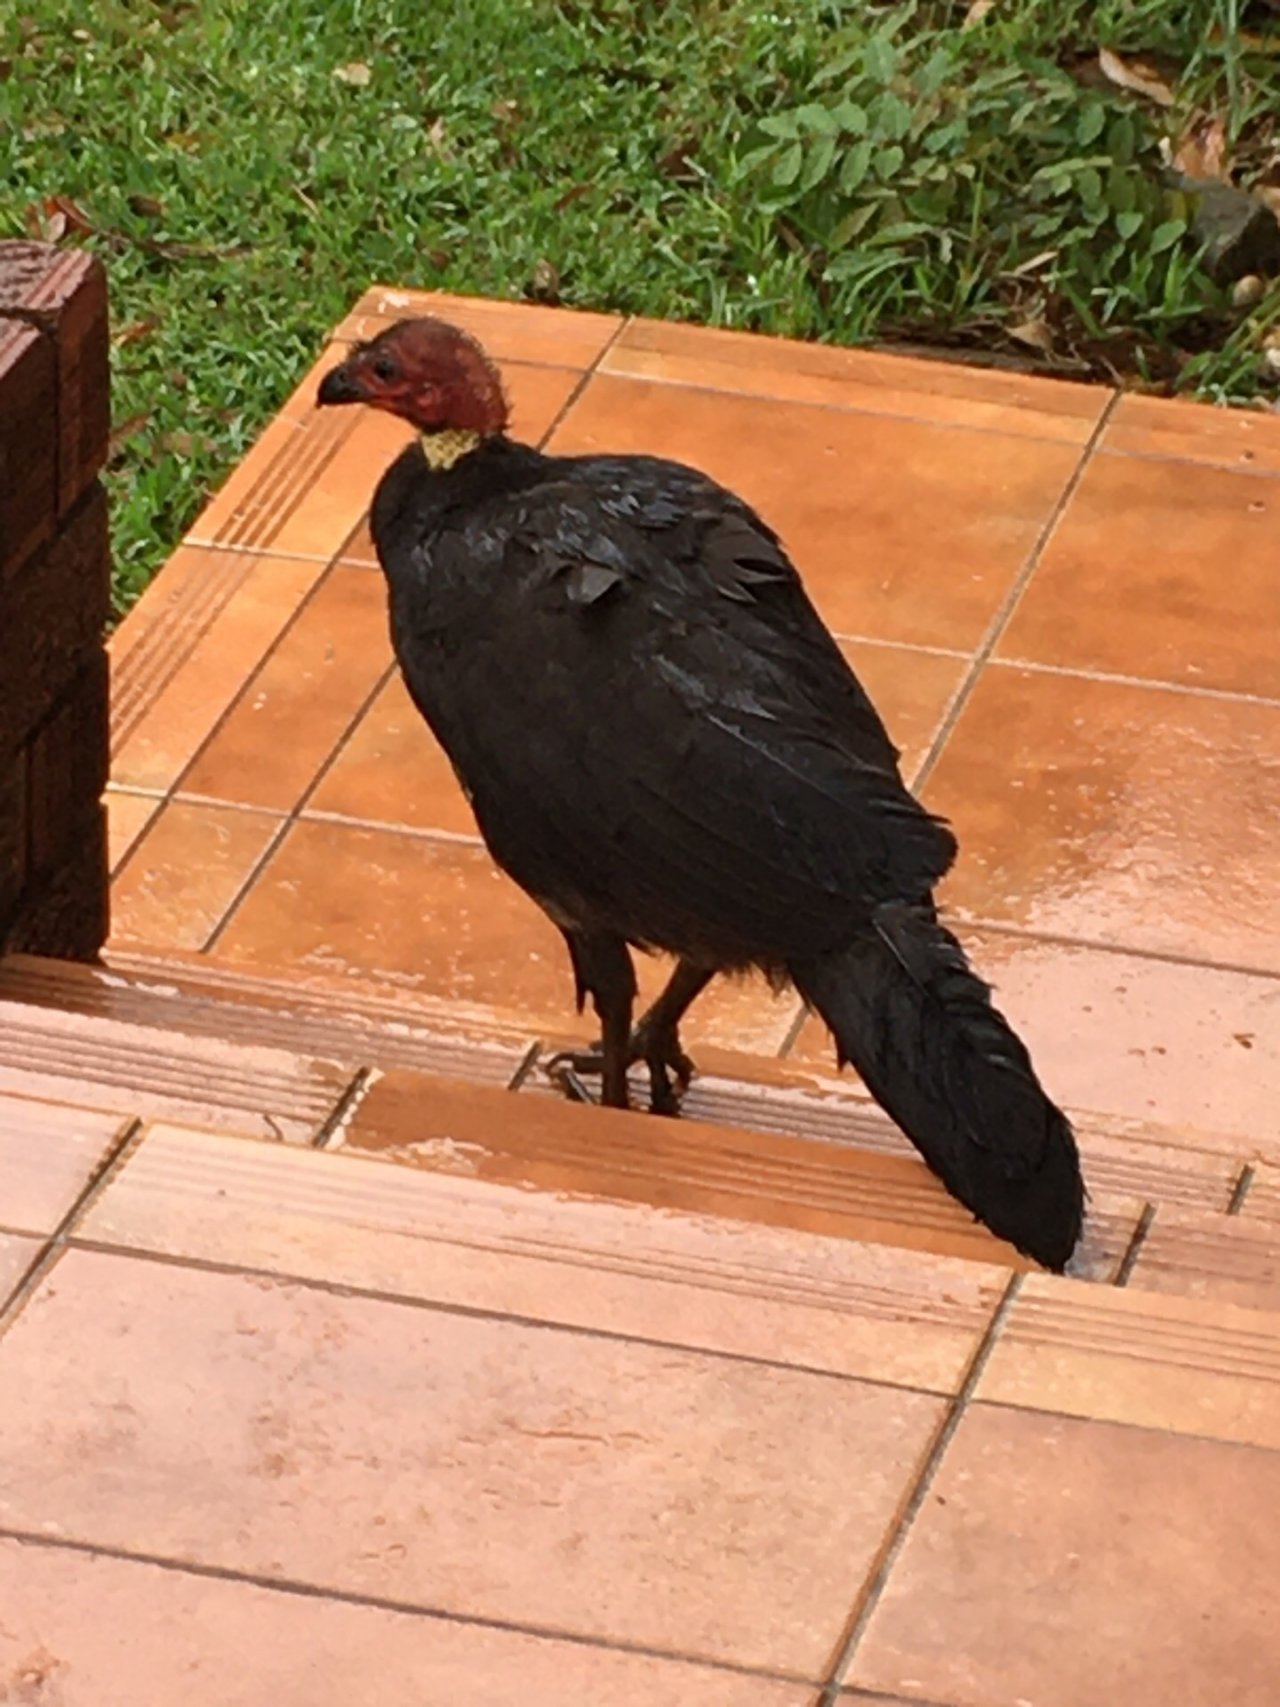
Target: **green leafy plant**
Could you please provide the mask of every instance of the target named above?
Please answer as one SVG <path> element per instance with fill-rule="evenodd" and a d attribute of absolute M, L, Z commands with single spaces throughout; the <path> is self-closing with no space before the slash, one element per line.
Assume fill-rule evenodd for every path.
<path fill-rule="evenodd" d="M 1189 208 L 1161 184 L 1157 133 L 1131 99 L 1087 86 L 1043 56 L 1010 53 L 976 31 L 918 29 L 917 9 L 902 6 L 825 63 L 799 99 L 763 116 L 737 170 L 783 227 L 806 245 L 815 275 L 835 290 L 831 306 L 859 323 L 879 314 L 908 278 L 929 279 L 931 307 L 954 325 L 977 313 L 1014 326 L 1035 309 L 1066 330 L 1101 339 L 1111 327 L 1164 330 L 1221 308 L 1220 295 L 1197 268 L 1195 246 L 1188 242 Z"/>

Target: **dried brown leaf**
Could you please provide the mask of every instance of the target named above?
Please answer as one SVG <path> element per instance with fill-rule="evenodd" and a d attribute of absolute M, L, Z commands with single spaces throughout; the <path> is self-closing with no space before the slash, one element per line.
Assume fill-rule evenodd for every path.
<path fill-rule="evenodd" d="M 146 426 L 150 418 L 148 411 L 142 411 L 130 417 L 112 429 L 109 439 L 107 460 L 110 463 L 115 461 L 126 442 Z"/>
<path fill-rule="evenodd" d="M 118 348 L 122 348 L 151 334 L 160 324 L 159 318 L 153 316 L 134 321 L 112 333 L 112 344 Z"/>
<path fill-rule="evenodd" d="M 88 234 L 94 231 L 94 223 L 81 207 L 69 196 L 59 194 L 43 198 L 42 206 L 47 219 L 60 214 L 65 222 L 65 228 L 83 234 Z"/>
<path fill-rule="evenodd" d="M 332 74 L 335 79 L 352 87 L 361 88 L 367 87 L 372 81 L 372 71 L 369 65 L 363 62 L 352 62 L 335 68 Z"/>
<path fill-rule="evenodd" d="M 995 7 L 995 0 L 973 0 L 962 21 L 961 28 L 965 30 L 971 29 L 983 21 Z"/>
<path fill-rule="evenodd" d="M 553 205 L 555 212 L 563 211 L 590 193 L 594 185 L 590 181 L 576 183 L 559 196 Z"/>
<path fill-rule="evenodd" d="M 1047 322 L 1041 317 L 1033 317 L 1017 325 L 1007 328 L 1008 336 L 1022 344 L 1038 350 L 1047 355 L 1054 352 L 1054 341 L 1052 331 Z"/>
<path fill-rule="evenodd" d="M 127 199 L 130 209 L 140 217 L 152 219 L 160 219 L 164 217 L 165 209 L 162 201 L 154 197 L 137 193 L 129 195 Z"/>
<path fill-rule="evenodd" d="M 1174 147 L 1170 162 L 1174 168 L 1188 177 L 1203 181 L 1210 180 L 1229 181 L 1230 161 L 1225 123 L 1216 117 L 1202 117 L 1195 121 Z"/>
<path fill-rule="evenodd" d="M 1104 47 L 1099 49 L 1098 64 L 1107 79 L 1118 87 L 1142 96 L 1163 108 L 1171 106 L 1175 98 L 1173 91 L 1154 66 L 1144 60 L 1134 57 L 1126 59 Z"/>

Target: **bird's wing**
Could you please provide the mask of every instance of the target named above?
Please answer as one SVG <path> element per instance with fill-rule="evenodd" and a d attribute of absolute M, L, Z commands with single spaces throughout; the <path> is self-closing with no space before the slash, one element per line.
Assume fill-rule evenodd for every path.
<path fill-rule="evenodd" d="M 671 946 L 700 930 L 708 944 L 740 943 L 743 958 L 783 958 L 824 949 L 883 900 L 926 897 L 955 852 L 950 834 L 912 799 L 900 781 L 895 751 L 871 703 L 812 607 L 775 536 L 738 501 L 690 470 L 683 485 L 660 463 L 647 479 L 628 458 L 615 479 L 596 461 L 593 481 L 567 474 L 507 500 L 500 518 L 481 509 L 432 541 L 433 571 L 445 580 L 480 577 L 491 593 L 476 620 L 448 640 L 448 704 L 431 693 L 432 660 L 398 641 L 409 685 L 467 779 L 482 827 L 498 858 L 531 891 L 565 908 L 616 917 L 633 938 Z"/>

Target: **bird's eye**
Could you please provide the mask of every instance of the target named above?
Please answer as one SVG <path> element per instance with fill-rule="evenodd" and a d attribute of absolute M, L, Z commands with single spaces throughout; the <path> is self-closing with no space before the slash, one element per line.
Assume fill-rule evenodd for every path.
<path fill-rule="evenodd" d="M 390 357 L 381 354 L 372 362 L 372 371 L 379 380 L 389 381 L 396 377 L 396 366 Z"/>

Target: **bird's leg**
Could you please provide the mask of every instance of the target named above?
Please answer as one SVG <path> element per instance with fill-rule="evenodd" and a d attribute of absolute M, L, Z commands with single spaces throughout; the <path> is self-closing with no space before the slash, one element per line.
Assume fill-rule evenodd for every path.
<path fill-rule="evenodd" d="M 630 1063 L 631 1021 L 636 991 L 634 968 L 625 942 L 619 937 L 564 931 L 573 964 L 580 1008 L 589 993 L 602 1028 L 602 1039 L 591 1071 L 598 1071 L 602 1077 L 601 1102 L 606 1107 L 629 1108 L 627 1071 Z M 577 1070 L 577 1057 L 560 1055 L 547 1065 L 548 1076 L 559 1079 L 572 1095 L 571 1075 Z"/>
<path fill-rule="evenodd" d="M 678 1027 L 684 1014 L 714 974 L 683 959 L 679 961 L 663 991 L 639 1021 L 629 1038 L 628 1065 L 643 1060 L 648 1068 L 650 1080 L 650 1112 L 667 1115 L 678 1114 L 680 1096 L 687 1088 L 695 1068 L 680 1046 Z M 559 1054 L 547 1066 L 548 1073 L 597 1074 L 604 1069 L 604 1041 L 584 1051 Z"/>

